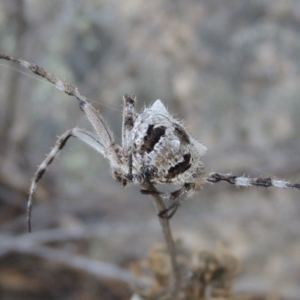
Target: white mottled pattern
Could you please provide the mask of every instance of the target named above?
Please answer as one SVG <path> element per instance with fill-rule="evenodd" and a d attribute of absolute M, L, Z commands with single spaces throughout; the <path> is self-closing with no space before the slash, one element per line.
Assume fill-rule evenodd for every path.
<path fill-rule="evenodd" d="M 285 188 L 287 187 L 287 185 L 289 182 L 282 180 L 273 179 L 272 182 L 272 184 L 274 187 Z"/>
<path fill-rule="evenodd" d="M 29 62 L 22 60 L 20 60 L 20 64 L 24 67 L 26 68 L 30 68 L 31 64 Z"/>
<path fill-rule="evenodd" d="M 62 81 L 58 79 L 55 84 L 56 88 L 62 91 L 65 91 L 65 86 L 63 82 L 64 81 Z"/>
<path fill-rule="evenodd" d="M 251 180 L 249 178 L 245 177 L 237 177 L 235 180 L 235 185 L 238 186 L 251 186 Z"/>

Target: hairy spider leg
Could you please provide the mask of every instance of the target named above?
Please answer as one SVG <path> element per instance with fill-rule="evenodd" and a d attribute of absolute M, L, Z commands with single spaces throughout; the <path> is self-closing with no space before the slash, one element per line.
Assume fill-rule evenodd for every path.
<path fill-rule="evenodd" d="M 179 189 L 171 193 L 168 193 L 154 192 L 146 190 L 139 191 L 143 194 L 155 194 L 159 193 L 162 198 L 167 199 L 167 201 L 172 203 L 167 207 L 167 208 L 159 212 L 158 215 L 160 218 L 164 218 L 168 219 L 172 218 L 181 204 L 184 200 L 192 195 L 196 189 L 194 183 L 186 183 Z"/>
<path fill-rule="evenodd" d="M 86 115 L 90 122 L 94 128 L 99 138 L 94 138 L 99 141 L 101 141 L 102 149 L 100 152 L 108 159 L 113 170 L 113 173 L 118 174 L 123 174 L 122 168 L 123 162 L 123 157 L 121 149 L 119 145 L 115 144 L 113 135 L 109 128 L 99 113 L 99 112 L 94 109 L 92 105 L 88 103 L 87 98 L 83 94 L 79 92 L 78 88 L 61 80 L 43 68 L 33 63 L 26 61 L 22 59 L 18 59 L 7 55 L 0 54 L 0 59 L 3 59 L 14 62 L 20 65 L 25 68 L 31 70 L 35 74 L 47 80 L 55 86 L 55 87 L 68 95 L 73 96 L 79 101 L 79 105 L 81 109 Z M 31 211 L 32 200 L 29 200 L 29 205 Z M 43 173 L 45 170 L 44 171 L 38 173 Z M 92 134 L 89 135 L 93 136 Z"/>
<path fill-rule="evenodd" d="M 136 101 L 136 96 L 131 94 L 125 94 L 123 97 L 124 104 L 123 113 L 122 136 L 122 143 L 123 155 L 127 160 L 128 158 L 128 173 L 126 176 L 131 182 L 133 178 L 132 170 L 133 166 L 132 158 L 133 153 L 133 139 L 132 130 L 133 128 L 136 115 L 135 109 L 134 109 Z"/>
<path fill-rule="evenodd" d="M 28 201 L 27 206 L 27 217 L 28 231 L 31 232 L 31 214 L 33 203 L 33 196 L 36 190 L 38 182 L 42 177 L 48 167 L 53 161 L 57 156 L 66 144 L 70 137 L 75 137 L 77 138 L 97 151 L 103 155 L 105 150 L 101 141 L 97 138 L 91 133 L 85 130 L 78 128 L 74 128 L 69 130 L 59 137 L 54 147 L 44 160 L 39 166 L 33 177 L 30 189 Z"/>
<path fill-rule="evenodd" d="M 231 175 L 233 174 L 225 174 L 214 172 L 215 173 L 210 173 L 207 179 L 208 182 L 215 183 L 222 181 L 225 181 L 238 187 L 242 187 L 240 186 L 246 187 L 255 186 L 268 187 L 289 188 L 293 188 L 300 189 L 300 184 L 298 183 L 292 183 L 288 181 L 278 179 L 274 178 L 253 178 L 241 176 L 242 177 Z"/>
<path fill-rule="evenodd" d="M 191 183 L 186 183 L 179 189 L 171 193 L 169 199 L 172 203 L 164 210 L 159 213 L 158 216 L 162 218 L 166 218 L 169 219 L 173 217 L 179 207 L 185 199 L 189 197 L 194 193 L 195 189 L 195 184 Z"/>

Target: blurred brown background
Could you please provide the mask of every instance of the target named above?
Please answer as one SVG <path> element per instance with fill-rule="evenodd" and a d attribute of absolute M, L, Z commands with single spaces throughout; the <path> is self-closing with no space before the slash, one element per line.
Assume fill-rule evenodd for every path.
<path fill-rule="evenodd" d="M 160 98 L 177 117 L 183 119 L 194 136 L 209 148 L 203 160 L 208 170 L 258 176 L 274 176 L 296 182 L 300 180 L 300 1 L 254 0 L 249 1 L 229 0 L 178 1 L 166 0 L 149 1 L 69 0 L 61 1 L 1 0 L 0 5 L 0 52 L 22 58 L 40 65 L 66 81 L 75 84 L 100 111 L 120 141 L 122 110 L 122 94 L 132 92 L 138 96 L 138 110 Z M 1 60 L 0 68 L 0 299 L 126 299 L 130 295 L 125 287 L 119 291 L 123 298 L 115 290 L 92 276 L 69 270 L 21 249 L 27 242 L 45 246 L 53 246 L 69 256 L 80 254 L 90 259 L 121 265 L 130 259 L 144 256 L 148 248 L 156 241 L 162 241 L 162 235 L 150 199 L 133 186 L 125 189 L 112 179 L 106 161 L 93 151 L 72 138 L 58 160 L 54 161 L 39 186 L 33 211 L 33 235 L 26 234 L 25 208 L 30 181 L 36 169 L 55 142 L 58 135 L 75 126 L 91 128 L 75 100 L 21 68 Z M 221 183 L 213 186 L 209 185 L 181 207 L 171 222 L 173 233 L 193 249 L 213 248 L 216 241 L 222 241 L 244 264 L 236 283 L 235 291 L 280 294 L 286 299 L 300 299 L 300 193 L 296 190 L 260 189 L 238 189 Z"/>

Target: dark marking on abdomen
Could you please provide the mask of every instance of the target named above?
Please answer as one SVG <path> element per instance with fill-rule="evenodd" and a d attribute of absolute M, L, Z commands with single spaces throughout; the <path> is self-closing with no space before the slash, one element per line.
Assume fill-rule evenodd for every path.
<path fill-rule="evenodd" d="M 178 175 L 185 172 L 185 171 L 189 169 L 191 165 L 190 162 L 191 155 L 190 154 L 186 154 L 183 156 L 184 160 L 184 161 L 177 164 L 173 167 L 171 167 L 168 171 L 168 175 L 165 177 L 168 179 L 172 179 Z"/>
<path fill-rule="evenodd" d="M 189 144 L 190 142 L 189 137 L 188 135 L 182 127 L 178 125 L 174 125 L 175 129 L 174 128 L 175 133 L 179 138 L 182 143 Z"/>
<path fill-rule="evenodd" d="M 146 152 L 149 153 L 153 150 L 155 146 L 158 142 L 160 139 L 165 133 L 166 128 L 163 126 L 161 126 L 154 128 L 154 124 L 153 126 L 152 124 L 148 126 L 147 132 L 144 138 L 144 143 L 141 147 L 141 150 Z"/>

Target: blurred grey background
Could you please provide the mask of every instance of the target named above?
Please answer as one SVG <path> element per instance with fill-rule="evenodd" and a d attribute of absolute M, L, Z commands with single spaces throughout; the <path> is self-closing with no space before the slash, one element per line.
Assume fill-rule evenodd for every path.
<path fill-rule="evenodd" d="M 232 173 L 238 175 L 276 177 L 296 182 L 300 181 L 300 1 L 256 0 L 150 1 L 68 0 L 62 1 L 0 0 L 0 52 L 34 62 L 79 88 L 102 114 L 120 142 L 122 111 L 122 95 L 131 92 L 138 96 L 138 110 L 160 98 L 175 116 L 184 120 L 187 127 L 194 136 L 209 148 L 203 160 L 207 170 Z M 72 138 L 58 159 L 53 163 L 40 183 L 33 212 L 33 234 L 45 236 L 51 232 L 64 232 L 66 238 L 58 244 L 69 253 L 79 253 L 91 258 L 118 264 L 132 257 L 143 257 L 152 244 L 163 239 L 150 199 L 133 186 L 124 188 L 112 179 L 107 161 L 90 149 Z M 300 299 L 300 195 L 298 190 L 287 190 L 255 188 L 240 189 L 220 183 L 215 185 L 208 185 L 180 208 L 171 222 L 173 233 L 193 249 L 214 248 L 216 241 L 221 241 L 241 260 L 243 267 L 235 285 L 235 291 L 279 294 L 288 299 Z M 75 126 L 91 128 L 76 101 L 25 70 L 5 61 L 0 61 L 0 229 L 3 240 L 9 236 L 26 238 L 25 208 L 30 181 L 38 165 L 54 145 L 58 135 Z M 33 299 L 34 291 L 30 290 L 31 265 L 22 265 L 28 282 L 21 290 L 19 280 L 8 280 L 11 267 L 18 275 L 22 253 L 14 256 L 1 248 L 5 243 L 0 241 L 0 299 Z M 85 231 L 80 238 L 68 240 L 68 232 Z M 44 299 L 58 299 L 51 288 Z M 69 299 L 94 299 L 75 296 Z M 83 287 L 81 293 L 89 293 Z"/>

